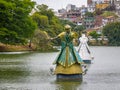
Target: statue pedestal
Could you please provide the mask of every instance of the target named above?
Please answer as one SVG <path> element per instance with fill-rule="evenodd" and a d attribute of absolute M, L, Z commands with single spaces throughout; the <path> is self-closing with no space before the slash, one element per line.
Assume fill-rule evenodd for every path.
<path fill-rule="evenodd" d="M 58 81 L 64 81 L 68 80 L 69 82 L 69 80 L 72 81 L 70 80 L 77 81 L 82 81 L 83 77 L 82 74 L 57 74 L 56 77 Z"/>
<path fill-rule="evenodd" d="M 82 61 L 86 64 L 91 64 L 91 60 L 84 60 Z"/>

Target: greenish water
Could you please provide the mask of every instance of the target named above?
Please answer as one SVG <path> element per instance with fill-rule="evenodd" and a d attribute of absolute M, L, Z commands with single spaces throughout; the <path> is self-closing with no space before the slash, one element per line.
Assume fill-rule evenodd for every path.
<path fill-rule="evenodd" d="M 91 65 L 89 65 L 87 74 L 83 76 L 83 81 L 81 82 L 70 81 L 58 82 L 56 81 L 56 77 L 55 75 L 51 75 L 50 70 L 51 67 L 56 67 L 52 65 L 52 63 L 55 59 L 58 53 L 59 52 L 48 53 L 28 52 L 23 52 L 25 53 L 19 52 L 1 52 L 0 55 L 0 90 L 119 90 L 120 88 L 120 47 L 90 47 L 91 50 L 95 59 L 93 60 Z"/>

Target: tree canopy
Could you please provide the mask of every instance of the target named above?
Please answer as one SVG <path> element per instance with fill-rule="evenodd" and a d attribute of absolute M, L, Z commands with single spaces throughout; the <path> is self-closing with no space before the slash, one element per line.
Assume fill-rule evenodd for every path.
<path fill-rule="evenodd" d="M 101 15 L 105 17 L 111 16 L 118 17 L 114 12 L 106 11 Z"/>
<path fill-rule="evenodd" d="M 24 43 L 25 39 L 30 37 L 31 35 L 34 31 L 36 27 L 36 23 L 34 22 L 33 21 L 29 15 L 35 4 L 35 2 L 33 2 L 30 0 L 0 0 L 0 21 L 1 19 L 0 26 L 0 30 L 1 34 L 0 32 L 1 39 L 0 37 L 0 42 L 4 43 L 13 44 L 14 41 L 14 44 L 19 43 Z"/>
<path fill-rule="evenodd" d="M 53 37 L 60 33 L 63 29 L 63 27 L 58 17 L 55 16 L 53 10 L 48 7 L 47 5 L 43 4 L 39 5 L 36 6 L 36 11 L 35 12 L 32 16 L 32 18 L 37 24 L 39 30 L 46 31 L 49 35 Z"/>
<path fill-rule="evenodd" d="M 75 30 L 79 35 L 80 37 L 81 32 L 86 29 L 85 28 L 83 25 L 78 25 L 74 28 L 74 32 Z"/>
<path fill-rule="evenodd" d="M 120 22 L 112 22 L 114 23 L 110 23 L 103 28 L 103 33 L 106 37 L 107 35 L 107 37 L 109 41 L 110 46 L 111 45 L 115 45 L 120 46 Z"/>
<path fill-rule="evenodd" d="M 88 17 L 94 17 L 94 13 L 90 12 L 86 12 L 85 16 Z"/>

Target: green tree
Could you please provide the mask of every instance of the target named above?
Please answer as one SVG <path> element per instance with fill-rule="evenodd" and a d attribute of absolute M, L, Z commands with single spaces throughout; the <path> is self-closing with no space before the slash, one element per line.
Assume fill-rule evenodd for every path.
<path fill-rule="evenodd" d="M 76 26 L 76 24 L 67 20 L 62 20 L 61 18 L 60 22 L 62 26 L 66 26 L 64 25 L 69 24 L 72 28 L 73 30 Z"/>
<path fill-rule="evenodd" d="M 49 9 L 47 5 L 43 4 L 39 5 L 37 5 L 36 13 L 37 11 L 39 14 L 47 16 L 49 21 L 49 24 L 51 24 L 51 21 L 54 16 L 54 13 L 52 9 Z"/>
<path fill-rule="evenodd" d="M 103 29 L 103 33 L 106 37 L 107 35 L 108 41 L 109 39 L 109 44 L 112 45 L 116 45 L 120 46 L 120 22 L 112 22 L 114 23 L 110 23 L 106 25 Z"/>
<path fill-rule="evenodd" d="M 48 17 L 44 15 L 40 15 L 39 13 L 35 13 L 31 16 L 32 18 L 37 24 L 38 28 L 42 28 L 43 29 L 47 27 L 48 27 L 49 23 L 48 25 L 49 20 L 48 22 Z"/>
<path fill-rule="evenodd" d="M 94 15 L 99 15 L 103 14 L 103 11 L 99 9 L 96 9 L 94 13 Z"/>
<path fill-rule="evenodd" d="M 1 32 L 5 32 L 6 29 L 9 32 L 7 33 L 3 33 L 5 34 L 4 36 L 8 36 L 6 35 L 9 34 L 9 42 L 12 42 L 10 43 L 8 44 L 17 43 L 18 43 L 19 40 L 19 42 L 20 43 L 23 43 L 25 40 L 26 39 L 32 36 L 30 35 L 33 34 L 34 31 L 36 27 L 35 21 L 34 23 L 33 21 L 29 15 L 35 4 L 35 3 L 30 0 L 0 0 L 0 20 L 1 20 L 0 24 L 0 28 Z M 6 39 L 5 39 L 6 37 L 3 39 L 7 41 L 5 41 L 2 43 L 6 42 L 6 43 L 8 42 L 8 38 Z M 12 40 L 16 37 L 18 40 L 14 40 Z M 15 35 L 10 35 L 11 33 Z"/>
<path fill-rule="evenodd" d="M 74 32 L 75 30 L 79 35 L 80 37 L 81 32 L 86 29 L 85 28 L 83 25 L 78 25 L 74 28 Z"/>
<path fill-rule="evenodd" d="M 95 31 L 93 31 L 89 33 L 89 35 L 96 39 L 97 42 L 97 39 L 100 35 Z"/>
<path fill-rule="evenodd" d="M 106 11 L 101 15 L 105 17 L 112 16 L 116 17 L 115 18 L 119 17 L 113 12 L 109 11 Z"/>
<path fill-rule="evenodd" d="M 44 31 L 38 30 L 36 30 L 34 34 L 34 36 L 33 41 L 36 46 L 36 49 L 42 51 L 48 51 L 53 50 L 53 46 L 52 48 L 51 44 L 48 39 L 50 38 L 48 34 Z"/>
<path fill-rule="evenodd" d="M 94 13 L 90 12 L 86 12 L 85 16 L 88 17 L 94 17 Z"/>
<path fill-rule="evenodd" d="M 37 23 L 38 28 L 40 31 L 44 31 L 47 32 L 50 37 L 54 37 L 58 35 L 58 34 L 64 30 L 63 26 L 60 21 L 60 19 L 54 15 L 54 13 L 52 9 L 48 9 L 50 8 L 46 5 L 42 4 L 43 5 L 37 5 L 36 8 L 36 12 L 32 15 L 32 19 Z M 57 45 L 59 44 L 59 41 L 58 42 L 57 40 L 52 42 Z"/>

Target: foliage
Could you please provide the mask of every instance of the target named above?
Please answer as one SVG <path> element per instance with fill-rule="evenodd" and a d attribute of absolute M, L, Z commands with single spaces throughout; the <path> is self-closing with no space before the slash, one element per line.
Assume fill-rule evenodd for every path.
<path fill-rule="evenodd" d="M 44 15 L 48 17 L 49 23 L 50 25 L 51 23 L 51 21 L 54 16 L 54 13 L 51 8 L 50 10 L 47 5 L 43 4 L 40 5 L 37 5 L 36 13 L 37 11 L 40 15 Z"/>
<path fill-rule="evenodd" d="M 85 30 L 85 27 L 82 25 L 78 25 L 74 28 L 74 32 L 75 30 L 79 35 L 80 37 L 80 33 L 84 30 Z"/>
<path fill-rule="evenodd" d="M 49 38 L 50 38 L 48 34 L 44 31 L 36 30 L 34 35 L 33 42 L 34 44 L 35 42 L 36 48 L 36 49 L 42 51 L 46 51 L 53 50 L 53 49 L 50 42 L 49 43 Z"/>
<path fill-rule="evenodd" d="M 63 28 L 59 19 L 57 19 L 59 18 L 55 16 L 53 11 L 51 10 L 53 9 L 49 9 L 47 5 L 41 4 L 43 5 L 40 5 L 36 6 L 36 12 L 32 15 L 32 19 L 37 23 L 39 29 L 45 31 L 51 36 L 53 37 L 60 33 L 62 30 L 63 32 Z"/>
<path fill-rule="evenodd" d="M 97 39 L 99 35 L 99 33 L 98 35 L 96 31 L 93 31 L 88 34 L 97 40 Z"/>
<path fill-rule="evenodd" d="M 76 26 L 77 25 L 67 20 L 60 20 L 60 21 L 63 27 L 64 26 L 67 24 L 69 24 L 72 28 L 73 30 Z"/>
<path fill-rule="evenodd" d="M 18 37 L 16 33 L 16 32 L 13 31 L 9 32 L 10 31 L 5 28 L 0 28 L 0 42 L 7 44 L 14 44 L 22 42 L 22 43 L 25 42 L 24 39 Z"/>
<path fill-rule="evenodd" d="M 117 18 L 118 17 L 114 12 L 108 11 L 106 11 L 101 15 L 105 17 L 112 16 L 113 16 Z"/>
<path fill-rule="evenodd" d="M 96 9 L 94 13 L 94 15 L 99 15 L 103 14 L 103 11 L 99 9 Z"/>
<path fill-rule="evenodd" d="M 106 37 L 107 35 L 108 41 L 109 39 L 109 44 L 112 45 L 118 45 L 119 47 L 120 43 L 120 22 L 112 22 L 114 23 L 110 23 L 103 28 L 103 33 Z"/>
<path fill-rule="evenodd" d="M 16 43 L 24 43 L 27 38 L 31 37 L 31 36 L 33 33 L 36 27 L 36 23 L 30 18 L 29 14 L 33 8 L 35 4 L 35 3 L 30 0 L 0 0 L 0 21 L 1 19 L 0 26 L 0 31 L 3 33 L 0 33 L 0 37 L 1 35 L 2 37 L 0 41 L 3 43 L 15 44 Z"/>
<path fill-rule="evenodd" d="M 48 25 L 48 17 L 44 15 L 39 15 L 39 13 L 35 13 L 31 16 L 32 18 L 37 24 L 38 28 L 42 28 L 43 29 L 47 27 Z"/>
<path fill-rule="evenodd" d="M 94 17 L 94 13 L 90 12 L 86 12 L 85 15 L 87 17 Z"/>
<path fill-rule="evenodd" d="M 44 32 L 49 33 L 47 34 L 51 37 L 55 37 L 56 36 L 64 30 L 63 26 L 61 22 L 58 17 L 55 16 L 53 11 L 51 11 L 53 10 L 47 7 L 49 6 L 42 4 L 37 6 L 36 7 L 36 12 L 31 16 L 33 20 L 37 23 L 38 29 L 41 31 L 46 31 Z M 60 44 L 59 41 L 55 40 L 57 41 L 53 41 L 54 44 L 59 45 Z"/>

